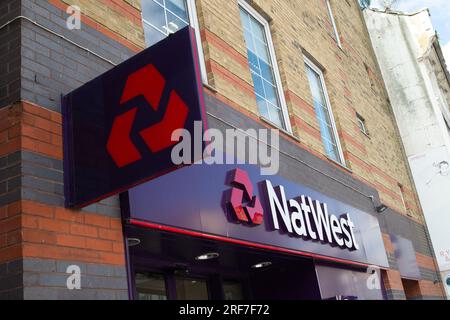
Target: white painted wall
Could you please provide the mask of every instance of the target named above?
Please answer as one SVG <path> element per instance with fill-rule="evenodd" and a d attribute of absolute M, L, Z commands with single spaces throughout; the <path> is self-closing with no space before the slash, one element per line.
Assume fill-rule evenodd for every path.
<path fill-rule="evenodd" d="M 441 69 L 435 49 L 432 45 L 435 40 L 435 31 L 432 26 L 428 11 L 423 11 L 413 15 L 409 15 L 394 13 L 387 13 L 371 10 L 365 10 L 364 15 L 374 48 L 388 92 L 419 196 L 441 273 L 450 272 L 450 173 L 439 163 L 446 162 L 450 164 L 450 132 L 445 121 L 446 119 L 450 122 L 450 110 L 445 96 L 440 88 L 445 87 L 450 88 L 448 83 L 438 82 L 437 70 Z"/>

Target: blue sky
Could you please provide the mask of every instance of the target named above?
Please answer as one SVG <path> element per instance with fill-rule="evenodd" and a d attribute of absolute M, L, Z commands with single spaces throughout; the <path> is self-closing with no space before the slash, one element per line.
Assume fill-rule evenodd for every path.
<path fill-rule="evenodd" d="M 414 12 L 424 8 L 429 8 L 434 27 L 437 31 L 439 35 L 440 42 L 446 58 L 447 64 L 450 70 L 450 0 L 398 0 L 392 9 L 409 12 Z M 376 0 L 372 2 L 383 2 L 383 0 Z M 393 1 L 389 0 L 386 2 Z"/>

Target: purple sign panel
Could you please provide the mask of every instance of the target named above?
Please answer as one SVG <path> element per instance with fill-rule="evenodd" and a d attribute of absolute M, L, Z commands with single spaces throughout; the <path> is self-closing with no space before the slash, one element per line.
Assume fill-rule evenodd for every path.
<path fill-rule="evenodd" d="M 261 176 L 259 167 L 252 165 L 194 165 L 176 171 L 134 188 L 128 192 L 130 217 L 132 223 L 200 236 L 205 235 L 213 239 L 245 244 L 250 243 L 258 247 L 327 258 L 383 267 L 388 267 L 388 262 L 378 221 L 375 217 L 349 205 L 331 198 L 311 189 L 278 176 Z"/>
<path fill-rule="evenodd" d="M 194 34 L 190 27 L 186 27 L 72 92 L 63 98 L 64 164 L 66 206 L 83 207 L 177 168 L 171 160 L 171 151 L 176 142 L 170 138 L 175 129 L 185 129 L 192 133 L 195 127 L 194 122 L 204 120 L 203 96 Z"/>

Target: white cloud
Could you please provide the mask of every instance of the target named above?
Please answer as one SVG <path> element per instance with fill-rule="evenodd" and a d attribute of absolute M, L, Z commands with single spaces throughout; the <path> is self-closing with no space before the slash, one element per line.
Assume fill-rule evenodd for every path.
<path fill-rule="evenodd" d="M 450 42 L 447 43 L 447 44 L 442 47 L 444 56 L 445 58 L 448 70 L 450 71 Z"/>

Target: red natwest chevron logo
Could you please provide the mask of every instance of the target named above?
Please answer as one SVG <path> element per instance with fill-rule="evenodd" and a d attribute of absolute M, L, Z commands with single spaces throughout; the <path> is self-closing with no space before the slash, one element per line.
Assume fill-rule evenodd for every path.
<path fill-rule="evenodd" d="M 180 128 L 184 128 L 189 110 L 185 103 L 173 89 L 170 94 L 169 101 L 163 118 L 160 122 L 138 132 L 152 153 L 159 152 L 176 144 L 176 141 L 171 141 L 171 136 L 173 131 Z M 143 157 L 130 138 L 137 111 L 137 107 L 134 108 L 116 117 L 113 123 L 106 147 L 108 152 L 114 161 L 118 168 L 122 168 L 138 161 Z M 166 85 L 166 80 L 156 68 L 150 64 L 129 75 L 120 102 L 121 105 L 139 96 L 143 96 L 154 111 L 158 110 L 163 92 Z"/>
<path fill-rule="evenodd" d="M 236 169 L 232 171 L 232 179 L 231 183 L 233 186 L 230 198 L 228 202 L 234 214 L 238 221 L 251 224 L 260 225 L 263 221 L 263 209 L 258 197 L 253 195 L 253 186 L 250 180 L 247 172 L 241 169 Z"/>

